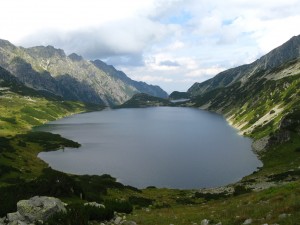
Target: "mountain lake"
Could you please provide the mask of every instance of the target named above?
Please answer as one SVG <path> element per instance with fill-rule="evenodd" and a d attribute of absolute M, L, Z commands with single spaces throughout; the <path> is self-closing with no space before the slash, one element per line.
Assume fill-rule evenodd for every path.
<path fill-rule="evenodd" d="M 74 141 L 79 142 L 82 146 L 77 149 L 68 148 L 50 152 L 42 152 L 38 156 L 46 162 L 54 169 L 69 173 L 97 175 L 108 174 L 116 178 L 123 184 L 141 188 L 150 186 L 185 189 L 192 189 L 208 187 L 215 187 L 235 182 L 254 171 L 262 164 L 251 150 L 251 139 L 238 135 L 236 129 L 232 128 L 222 116 L 206 111 L 193 108 L 169 107 L 150 107 L 152 108 L 106 110 L 95 112 L 79 114 L 49 123 L 35 129 L 59 134 Z"/>

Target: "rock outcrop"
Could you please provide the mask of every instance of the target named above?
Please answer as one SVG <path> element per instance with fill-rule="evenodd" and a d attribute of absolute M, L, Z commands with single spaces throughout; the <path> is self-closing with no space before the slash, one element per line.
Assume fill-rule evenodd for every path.
<path fill-rule="evenodd" d="M 0 224 L 7 224 L 9 225 L 18 224 L 22 225 L 33 224 L 38 221 L 45 221 L 50 217 L 56 213 L 58 212 L 62 212 L 66 211 L 66 209 L 63 202 L 62 201 L 58 199 L 53 197 L 39 196 L 35 196 L 27 200 L 22 200 L 17 203 L 17 212 L 12 213 L 8 213 L 6 218 L 4 218 L 2 222 L 0 219 Z"/>

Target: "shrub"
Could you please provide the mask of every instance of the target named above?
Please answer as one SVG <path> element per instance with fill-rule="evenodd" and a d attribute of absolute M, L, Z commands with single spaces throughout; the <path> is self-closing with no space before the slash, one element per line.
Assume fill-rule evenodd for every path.
<path fill-rule="evenodd" d="M 130 203 L 129 201 L 117 201 L 119 200 L 114 201 L 110 200 L 111 201 L 105 201 L 104 205 L 108 208 L 110 208 L 117 212 L 122 213 L 127 213 L 127 214 L 132 212 L 133 208 L 133 207 Z"/>
<path fill-rule="evenodd" d="M 229 195 L 227 194 L 229 193 L 224 192 L 218 193 L 206 193 L 196 192 L 195 194 L 195 198 L 202 198 L 206 200 L 207 201 L 211 200 L 215 200 L 219 199 L 224 198 Z"/>
<path fill-rule="evenodd" d="M 130 196 L 129 198 L 129 202 L 133 205 L 139 206 L 142 207 L 148 207 L 148 206 L 153 204 L 153 200 L 152 199 L 144 198 L 145 197 Z"/>
<path fill-rule="evenodd" d="M 72 204 L 74 205 L 69 205 L 66 212 L 61 212 L 57 213 L 48 219 L 44 224 L 49 225 L 75 225 L 73 224 L 80 225 L 88 225 L 88 222 L 89 218 L 88 213 L 84 206 L 81 204 Z"/>
<path fill-rule="evenodd" d="M 112 219 L 114 216 L 114 208 L 107 207 L 103 208 L 99 208 L 95 206 L 83 206 L 85 205 L 78 203 L 80 204 L 72 204 L 67 206 L 67 211 L 65 212 L 61 212 L 57 213 L 47 220 L 44 224 L 49 225 L 75 225 L 73 224 L 80 225 L 88 225 L 88 221 L 92 220 L 99 221 L 105 221 Z"/>
<path fill-rule="evenodd" d="M 91 220 L 95 220 L 100 221 L 109 220 L 113 218 L 114 216 L 114 211 L 113 209 L 109 207 L 101 208 L 93 206 L 85 206 L 85 209 L 88 215 L 90 221 Z"/>
<path fill-rule="evenodd" d="M 80 147 L 80 144 L 71 140 L 64 138 L 58 134 L 54 134 L 47 132 L 28 132 L 27 134 L 19 135 L 20 138 L 27 142 L 30 142 L 37 143 L 44 147 L 44 151 L 49 151 L 58 149 L 62 147 L 69 147 L 76 148 Z"/>
<path fill-rule="evenodd" d="M 10 138 L 0 137 L 0 152 L 9 151 L 14 151 L 13 147 L 10 145 L 10 139 L 8 139 Z"/>
<path fill-rule="evenodd" d="M 248 193 L 252 191 L 251 190 L 242 185 L 238 185 L 234 187 L 234 191 L 233 195 L 235 196 Z"/>
<path fill-rule="evenodd" d="M 196 203 L 190 198 L 186 197 L 181 197 L 176 199 L 176 203 L 184 205 L 188 205 Z"/>
<path fill-rule="evenodd" d="M 0 115 L 0 120 L 13 124 L 17 124 L 16 118 L 14 117 L 1 117 Z"/>

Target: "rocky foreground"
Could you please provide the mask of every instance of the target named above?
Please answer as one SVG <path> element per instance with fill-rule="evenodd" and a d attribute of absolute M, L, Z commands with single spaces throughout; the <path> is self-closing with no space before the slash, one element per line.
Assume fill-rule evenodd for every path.
<path fill-rule="evenodd" d="M 12 213 L 8 213 L 6 217 L 0 219 L 0 225 L 28 225 L 43 224 L 47 224 L 46 221 L 57 213 L 67 212 L 67 207 L 66 209 L 67 204 L 63 203 L 60 199 L 52 197 L 44 196 L 36 196 L 26 200 L 22 200 L 17 203 L 17 211 Z M 104 221 L 100 223 L 96 221 L 92 221 L 88 224 L 98 225 L 96 224 L 105 225 L 137 225 L 134 221 L 126 221 L 126 215 L 124 214 L 115 213 L 114 218 L 109 221 Z M 84 203 L 85 206 L 90 206 L 100 208 L 105 208 L 104 204 L 99 204 L 95 202 Z"/>

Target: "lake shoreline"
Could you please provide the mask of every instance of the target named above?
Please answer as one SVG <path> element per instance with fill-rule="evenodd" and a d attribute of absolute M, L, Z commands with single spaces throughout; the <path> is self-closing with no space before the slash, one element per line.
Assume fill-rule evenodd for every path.
<path fill-rule="evenodd" d="M 191 188 L 182 188 L 182 187 L 179 189 L 194 189 L 200 186 L 195 186 Z M 152 183 L 148 183 L 150 184 L 144 186 L 144 187 L 154 185 L 154 186 L 156 185 Z M 155 107 L 154 106 L 154 110 L 162 110 L 161 108 Z M 224 186 L 225 185 L 212 185 L 216 187 Z M 225 123 L 227 123 L 222 115 L 222 122 L 224 119 Z M 75 139 L 70 138 L 70 139 L 78 141 L 80 144 L 81 142 Z M 207 114 L 213 118 L 211 119 L 215 118 L 211 115 L 213 114 Z M 170 107 L 170 109 L 174 110 L 175 109 L 174 107 Z M 197 110 L 193 112 L 198 113 L 199 113 L 199 111 Z M 66 172 L 68 173 L 72 173 L 74 172 L 68 171 Z M 191 107 L 189 108 L 196 109 L 197 109 L 198 108 Z M 78 173 L 77 171 L 77 174 L 83 174 L 82 172 Z M 118 178 L 119 178 L 119 176 L 113 175 L 114 176 Z M 101 112 L 105 112 L 106 110 L 102 110 Z M 106 113 L 111 113 L 110 110 L 107 110 L 109 112 Z M 172 188 L 176 188 L 177 187 L 171 186 Z M 183 107 L 178 107 L 178 109 L 180 109 Z M 112 174 L 109 172 L 104 172 L 110 174 Z M 94 174 L 100 174 L 98 173 L 93 173 Z M 149 110 L 148 114 L 151 112 Z M 240 177 L 238 180 L 234 179 L 237 181 L 240 179 Z M 200 110 L 200 112 L 201 113 L 202 110 Z M 129 184 L 133 186 L 135 185 Z M 180 129 L 179 127 L 177 130 Z M 148 111 L 149 109 L 149 108 L 147 109 Z M 210 112 L 208 111 L 206 111 L 206 112 Z M 91 173 L 89 173 L 89 174 L 93 174 Z M 166 107 L 165 110 L 167 109 Z M 127 108 L 126 110 L 128 110 Z M 205 113 L 205 109 L 204 111 Z M 189 117 L 188 115 L 187 117 Z M 195 120 L 197 120 L 196 118 Z M 224 123 L 223 121 L 222 123 Z M 217 130 L 219 130 L 218 128 Z M 64 136 L 63 134 L 62 136 Z M 196 143 L 195 145 L 197 145 Z M 230 181 L 229 183 L 231 183 Z"/>

